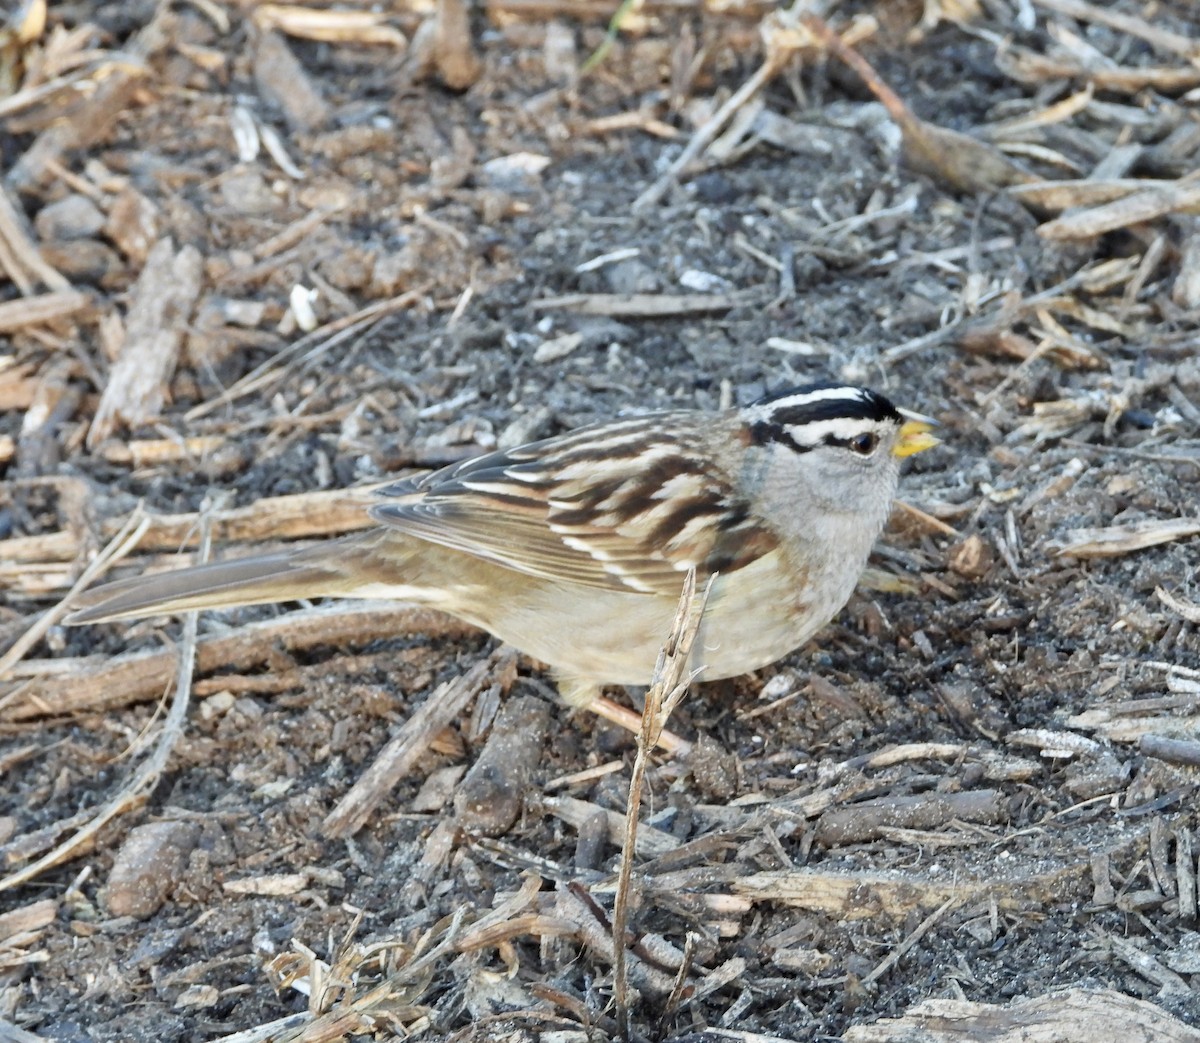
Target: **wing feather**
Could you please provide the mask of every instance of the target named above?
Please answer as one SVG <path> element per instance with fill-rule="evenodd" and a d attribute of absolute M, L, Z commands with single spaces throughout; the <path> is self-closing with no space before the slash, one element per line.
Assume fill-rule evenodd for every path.
<path fill-rule="evenodd" d="M 381 501 L 370 509 L 374 519 L 423 540 L 492 561 L 529 575 L 601 588 L 676 596 L 685 571 L 695 565 L 700 576 L 736 571 L 774 549 L 778 542 L 772 533 L 751 522 L 751 507 L 722 477 L 705 468 L 693 414 L 660 414 L 577 430 L 568 435 L 482 456 L 414 481 L 403 481 L 379 490 Z M 642 448 L 635 456 L 627 450 L 635 444 Z"/>

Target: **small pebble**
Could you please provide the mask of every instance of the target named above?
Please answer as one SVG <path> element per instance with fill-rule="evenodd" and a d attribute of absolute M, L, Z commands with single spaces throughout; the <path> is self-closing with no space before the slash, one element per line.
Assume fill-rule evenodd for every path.
<path fill-rule="evenodd" d="M 106 217 L 88 197 L 78 194 L 72 194 L 46 206 L 36 215 L 34 222 L 39 238 L 45 241 L 59 241 L 92 238 L 104 228 Z"/>

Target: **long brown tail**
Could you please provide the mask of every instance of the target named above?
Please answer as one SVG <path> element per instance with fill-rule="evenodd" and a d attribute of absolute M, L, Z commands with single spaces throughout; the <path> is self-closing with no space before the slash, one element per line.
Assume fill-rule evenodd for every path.
<path fill-rule="evenodd" d="M 326 596 L 349 595 L 368 582 L 360 570 L 364 547 L 360 537 L 352 537 L 318 546 L 224 561 L 157 575 L 122 580 L 100 586 L 81 595 L 78 608 L 63 620 L 68 625 L 88 624 L 208 608 L 228 608 Z"/>

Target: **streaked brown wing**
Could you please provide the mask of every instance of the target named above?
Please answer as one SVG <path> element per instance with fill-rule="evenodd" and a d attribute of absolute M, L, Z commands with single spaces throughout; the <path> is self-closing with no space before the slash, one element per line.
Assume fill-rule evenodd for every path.
<path fill-rule="evenodd" d="M 750 523 L 749 508 L 720 477 L 706 472 L 696 449 L 665 432 L 693 430 L 694 415 L 685 418 L 644 417 L 581 429 L 568 435 L 480 457 L 413 482 L 402 482 L 379 491 L 388 500 L 370 509 L 375 519 L 416 537 L 498 563 L 528 575 L 604 588 L 676 596 L 685 571 L 694 564 L 701 578 L 713 572 L 729 573 L 745 566 L 777 546 L 775 536 Z M 632 445 L 642 447 L 635 456 L 627 451 Z"/>

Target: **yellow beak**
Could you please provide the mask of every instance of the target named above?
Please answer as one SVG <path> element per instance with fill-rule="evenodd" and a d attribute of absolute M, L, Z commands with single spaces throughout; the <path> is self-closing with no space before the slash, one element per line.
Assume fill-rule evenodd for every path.
<path fill-rule="evenodd" d="M 901 458 L 907 457 L 928 449 L 941 443 L 931 432 L 936 422 L 925 418 L 917 419 L 913 418 L 905 421 L 900 430 L 900 437 L 893 451 L 894 455 Z"/>

